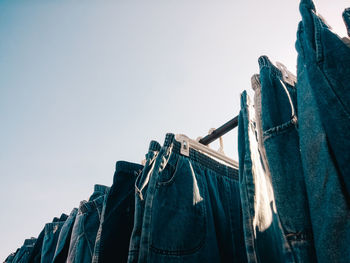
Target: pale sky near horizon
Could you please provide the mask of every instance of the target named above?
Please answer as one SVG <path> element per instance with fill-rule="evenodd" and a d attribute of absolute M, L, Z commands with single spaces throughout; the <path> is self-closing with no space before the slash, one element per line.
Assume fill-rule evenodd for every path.
<path fill-rule="evenodd" d="M 250 76 L 258 72 L 258 57 L 265 54 L 273 61 L 280 61 L 295 73 L 297 55 L 294 47 L 298 22 L 300 18 L 298 9 L 299 1 L 258 0 L 240 1 L 202 1 L 195 0 L 165 1 L 18 1 L 0 0 L 0 175 L 1 181 L 0 204 L 2 209 L 0 219 L 0 261 L 23 244 L 24 239 L 37 236 L 45 224 L 63 212 L 68 214 L 92 193 L 94 183 L 111 185 L 113 177 L 115 162 L 121 160 L 140 162 L 144 157 L 150 140 L 155 139 L 162 143 L 167 132 L 183 133 L 194 139 L 198 136 L 204 136 L 210 128 L 215 128 L 237 115 L 239 111 L 240 93 L 245 89 L 250 90 Z M 338 0 L 315 0 L 317 9 L 339 35 L 345 36 L 345 28 L 341 16 L 343 9 L 350 6 L 350 1 Z M 225 135 L 225 153 L 231 157 L 237 159 L 237 131 Z"/>

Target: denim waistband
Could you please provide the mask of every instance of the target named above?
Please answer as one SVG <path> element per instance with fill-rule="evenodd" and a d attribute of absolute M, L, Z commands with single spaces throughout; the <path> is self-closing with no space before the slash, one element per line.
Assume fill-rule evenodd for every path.
<path fill-rule="evenodd" d="M 104 200 L 105 196 L 103 195 L 91 201 L 85 201 L 85 200 L 80 202 L 79 211 L 82 214 L 87 213 L 91 211 L 96 210 L 98 207 L 103 205 Z"/>
<path fill-rule="evenodd" d="M 24 246 L 30 246 L 34 245 L 37 239 L 37 238 L 32 237 L 29 239 L 25 239 L 24 244 Z"/>
<path fill-rule="evenodd" d="M 273 75 L 282 80 L 283 80 L 283 77 L 281 72 L 277 67 L 273 65 L 267 56 L 261 56 L 260 58 L 259 56 L 258 62 L 260 70 L 264 67 L 268 67 L 272 74 Z"/>
<path fill-rule="evenodd" d="M 59 221 L 65 221 L 68 217 L 68 215 L 67 215 L 63 213 L 62 213 L 59 219 Z"/>
<path fill-rule="evenodd" d="M 96 184 L 94 186 L 94 192 L 106 193 L 109 189 L 109 187 L 104 185 Z"/>
<path fill-rule="evenodd" d="M 116 161 L 115 175 L 116 175 L 121 172 L 128 173 L 128 174 L 131 173 L 133 174 L 133 172 L 142 170 L 143 169 L 143 165 L 140 164 L 123 161 L 118 161 L 117 163 Z"/>
<path fill-rule="evenodd" d="M 156 141 L 152 140 L 149 145 L 148 151 L 160 151 L 161 147 L 161 145 Z"/>
<path fill-rule="evenodd" d="M 73 208 L 69 216 L 69 217 L 73 217 L 77 214 L 78 210 L 78 208 Z"/>
<path fill-rule="evenodd" d="M 188 157 L 190 160 L 195 162 L 204 167 L 214 171 L 220 175 L 232 178 L 236 180 L 238 180 L 238 170 L 235 169 L 231 167 L 225 165 L 211 158 L 206 155 L 199 152 L 191 148 L 190 148 Z M 171 153 L 174 154 L 180 155 L 181 143 L 175 140 L 175 135 L 171 133 L 167 133 L 166 136 L 165 141 L 163 146 L 168 149 L 169 149 L 170 146 L 172 148 Z"/>
<path fill-rule="evenodd" d="M 60 221 L 61 222 L 54 222 L 45 224 L 45 235 L 49 233 L 54 233 L 63 226 L 64 222 Z"/>

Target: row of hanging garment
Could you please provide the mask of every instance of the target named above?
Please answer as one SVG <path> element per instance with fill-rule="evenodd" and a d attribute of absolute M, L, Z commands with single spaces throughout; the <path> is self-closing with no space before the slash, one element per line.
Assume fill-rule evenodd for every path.
<path fill-rule="evenodd" d="M 260 72 L 252 77 L 251 82 L 255 99 L 250 100 L 246 92 L 241 94 L 241 109 L 238 119 L 238 141 L 239 165 L 222 154 L 182 135 L 167 134 L 162 147 L 156 140 L 150 143 L 144 165 L 117 161 L 112 187 L 96 185 L 90 200 L 81 202 L 79 209 L 74 208 L 69 216 L 63 214 L 46 225 L 38 237 L 26 240 L 21 248 L 7 258 L 4 262 L 350 262 L 350 91 L 350 51 L 349 38 L 339 38 L 317 13 L 312 0 L 301 0 L 300 7 L 302 18 L 298 28 L 296 47 L 298 52 L 297 77 L 293 76 L 281 63 L 274 64 L 265 56 L 258 58 Z M 342 13 L 350 35 L 350 8 Z"/>

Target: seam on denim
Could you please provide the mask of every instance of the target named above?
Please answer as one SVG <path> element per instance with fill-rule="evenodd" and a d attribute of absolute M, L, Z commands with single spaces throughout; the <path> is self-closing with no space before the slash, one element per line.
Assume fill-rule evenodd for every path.
<path fill-rule="evenodd" d="M 320 19 L 314 12 L 312 14 L 314 30 L 314 37 L 316 53 L 316 59 L 317 63 L 319 63 L 323 60 L 324 56 L 323 52 L 321 35 L 322 27 Z"/>
<path fill-rule="evenodd" d="M 293 233 L 289 233 L 285 234 L 285 238 L 286 237 L 288 241 L 312 241 L 313 239 L 312 234 L 304 232 L 297 232 Z"/>
<path fill-rule="evenodd" d="M 196 247 L 191 249 L 185 250 L 177 250 L 173 251 L 160 249 L 157 248 L 152 245 L 150 245 L 150 249 L 154 252 L 158 254 L 167 255 L 178 256 L 189 255 L 194 253 L 201 249 L 205 243 L 206 237 L 206 232 L 204 236 L 204 237 Z"/>
<path fill-rule="evenodd" d="M 203 225 L 204 223 L 203 229 L 204 227 L 204 233 L 203 237 L 198 244 L 198 245 L 193 248 L 189 249 L 179 250 L 169 250 L 156 248 L 153 244 L 153 242 L 150 243 L 150 249 L 154 251 L 155 253 L 165 255 L 182 256 L 186 255 L 190 255 L 196 252 L 200 249 L 202 248 L 206 241 L 207 235 L 207 220 L 206 215 L 207 217 L 206 207 L 206 203 L 204 203 L 203 206 L 203 213 L 201 216 L 204 222 Z M 206 194 L 205 190 L 204 193 L 205 194 Z M 204 189 L 203 185 L 202 186 Z M 205 200 L 207 199 L 206 197 Z"/>
<path fill-rule="evenodd" d="M 136 181 L 138 180 L 136 178 L 135 182 L 135 188 L 136 194 L 138 194 L 141 201 L 142 201 L 144 200 L 144 196 L 142 192 L 146 187 L 149 183 L 149 181 L 151 177 L 154 170 L 155 164 L 156 159 L 159 153 L 160 152 L 154 152 L 154 155 L 149 161 L 148 167 L 150 167 L 149 171 L 147 173 L 146 178 L 144 178 L 144 181 L 143 181 L 141 186 L 140 189 L 138 188 L 137 183 L 141 183 Z M 142 172 L 141 174 L 138 176 L 142 176 Z M 141 181 L 141 177 L 139 177 L 140 179 Z M 145 166 L 146 168 L 146 165 Z"/>
<path fill-rule="evenodd" d="M 204 183 L 199 177 L 197 182 L 202 185 L 200 186 L 203 190 L 202 194 L 203 194 L 204 198 L 202 206 L 202 212 L 200 216 L 201 219 L 203 219 L 203 224 L 204 234 L 201 240 L 196 247 L 192 248 L 193 249 L 181 250 L 167 250 L 156 248 L 153 244 L 152 236 L 153 237 L 151 233 L 153 232 L 151 228 L 152 226 L 152 219 L 153 205 L 152 203 L 151 209 L 150 213 L 149 230 L 149 246 L 150 250 L 151 250 L 158 254 L 169 255 L 177 256 L 188 255 L 192 254 L 199 250 L 201 248 L 202 248 L 205 243 L 207 235 L 207 213 L 206 204 L 205 200 L 207 200 L 207 193 L 205 185 L 204 187 Z M 152 196 L 151 202 L 153 203 L 154 198 L 157 193 L 156 192 L 157 185 L 155 183 L 155 190 Z M 158 175 L 159 177 L 159 173 L 158 171 Z"/>
<path fill-rule="evenodd" d="M 269 129 L 263 132 L 263 141 L 267 140 L 268 138 L 276 136 L 280 134 L 282 134 L 286 132 L 291 128 L 296 127 L 296 124 L 294 120 L 292 118 L 291 120 L 283 124 Z"/>
<path fill-rule="evenodd" d="M 176 159 L 175 164 L 176 165 L 170 164 L 174 170 L 174 171 L 170 178 L 166 181 L 159 182 L 158 180 L 156 183 L 156 188 L 158 188 L 162 186 L 166 186 L 170 185 L 174 182 L 175 176 L 176 172 L 177 174 L 179 164 L 180 164 L 178 159 L 182 157 L 174 153 Z M 165 172 L 169 173 L 169 171 L 164 169 L 166 169 L 166 167 L 161 171 L 159 173 L 159 177 L 157 179 L 159 180 L 164 172 Z M 190 161 L 189 159 L 188 161 Z"/>
<path fill-rule="evenodd" d="M 304 42 L 304 33 L 303 22 L 300 22 L 298 27 L 297 36 L 297 42 L 298 46 L 301 50 L 301 55 L 299 51 L 299 53 L 298 56 L 305 57 L 305 52 L 304 45 L 303 40 Z M 299 76 L 300 72 L 297 72 L 297 79 Z M 305 67 L 303 67 L 303 72 L 304 70 Z M 305 63 L 303 65 L 305 66 Z M 304 59 L 303 61 L 305 61 Z"/>
<path fill-rule="evenodd" d="M 149 182 L 149 189 L 148 187 L 149 194 L 147 199 L 145 200 L 143 212 L 142 231 L 139 241 L 139 253 L 137 254 L 138 260 L 142 256 L 147 258 L 149 253 L 148 248 L 152 241 L 152 237 L 151 233 L 153 232 L 152 227 L 152 215 L 153 201 L 156 188 L 154 184 L 154 187 L 152 178 L 154 178 L 159 175 L 157 169 L 154 169 L 154 172 L 153 172 Z M 159 166 L 161 161 L 161 157 L 164 153 L 164 146 L 159 152 L 158 156 L 155 160 L 155 167 Z M 164 144 L 165 145 L 169 144 L 174 138 L 174 134 L 167 134 Z M 145 243 L 145 246 L 142 245 Z"/>
<path fill-rule="evenodd" d="M 246 199 L 244 202 L 248 208 L 248 209 L 245 210 L 248 215 L 248 222 L 244 222 L 243 220 L 242 224 L 246 227 L 243 228 L 245 241 L 245 246 L 249 245 L 249 249 L 246 249 L 246 252 L 247 258 L 252 260 L 248 262 L 258 262 L 257 257 L 255 251 L 256 251 L 255 244 L 254 232 L 253 223 L 253 217 L 251 211 L 251 210 L 255 210 L 252 207 L 251 202 L 247 185 L 245 185 L 245 195 Z M 242 218 L 245 217 L 242 212 Z M 246 228 L 250 229 L 248 230 L 248 234 Z M 248 236 L 249 233 L 249 238 Z"/>
<path fill-rule="evenodd" d="M 278 219 L 278 223 L 279 227 L 280 228 L 285 242 L 283 242 L 283 247 L 285 250 L 286 256 L 287 256 L 291 257 L 291 261 L 287 261 L 290 262 L 296 262 L 294 253 L 292 247 L 292 246 L 286 236 L 286 231 L 283 223 L 279 213 L 277 211 L 276 215 Z"/>
<path fill-rule="evenodd" d="M 93 250 L 91 246 L 88 238 L 86 232 L 85 234 L 85 230 L 84 229 L 83 237 L 85 240 L 87 244 L 88 249 L 89 249 L 90 255 L 92 258 L 93 254 Z"/>
<path fill-rule="evenodd" d="M 68 259 L 71 257 L 69 256 L 73 254 L 73 260 L 74 258 L 73 262 L 75 262 L 75 259 L 77 255 L 77 252 L 76 254 L 78 244 L 81 237 L 81 233 L 77 238 L 74 244 L 73 245 L 72 250 L 69 249 L 69 251 L 67 251 L 72 253 L 68 254 L 67 259 Z"/>

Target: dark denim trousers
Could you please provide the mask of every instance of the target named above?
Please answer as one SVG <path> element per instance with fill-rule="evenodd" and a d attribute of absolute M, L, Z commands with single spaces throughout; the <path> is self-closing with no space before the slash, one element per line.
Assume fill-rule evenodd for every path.
<path fill-rule="evenodd" d="M 238 171 L 216 161 L 190 148 L 189 158 L 180 154 L 181 144 L 175 140 L 174 134 L 168 134 L 164 144 L 158 155 L 149 180 L 143 218 L 138 262 L 246 262 L 246 257 L 242 224 L 242 214 L 239 194 Z"/>
<path fill-rule="evenodd" d="M 32 238 L 30 239 L 25 239 L 23 246 L 17 251 L 12 259 L 6 259 L 5 262 L 20 263 L 27 263 L 29 259 L 31 253 L 34 247 L 35 243 L 37 239 L 36 238 Z"/>
<path fill-rule="evenodd" d="M 58 239 L 61 230 L 63 225 L 64 225 L 64 221 L 56 221 L 58 222 L 47 223 L 45 226 L 45 235 L 43 241 L 41 255 L 41 263 L 52 262 L 55 252 Z"/>
<path fill-rule="evenodd" d="M 349 49 L 325 24 L 315 13 L 315 8 L 312 2 L 302 0 L 300 6 L 302 21 L 298 28 L 296 47 L 298 54 L 297 74 L 298 78 L 298 104 L 300 147 L 312 223 L 317 258 L 319 262 L 350 262 L 350 213 L 348 196 L 349 166 L 349 127 L 349 117 L 346 116 L 349 104 L 350 56 Z"/>
<path fill-rule="evenodd" d="M 66 259 L 68 255 L 68 253 L 70 242 L 73 226 L 78 210 L 77 208 L 74 208 L 67 219 L 64 223 L 61 230 L 59 235 L 55 252 L 53 260 L 53 262 L 58 263 L 62 263 L 66 262 Z"/>
<path fill-rule="evenodd" d="M 299 137 L 297 127 L 297 105 L 296 101 L 297 97 L 296 90 L 292 83 L 287 83 L 283 77 L 282 72 L 273 65 L 265 55 L 259 58 L 261 89 L 261 115 L 263 140 L 270 172 L 271 180 L 273 188 L 277 212 L 292 254 L 295 262 L 315 262 L 315 252 L 313 242 L 313 237 L 305 184 L 299 145 Z"/>
<path fill-rule="evenodd" d="M 116 162 L 116 168 L 113 183 L 109 192 L 106 202 L 102 220 L 100 225 L 99 234 L 99 242 L 95 244 L 95 248 L 93 262 L 126 262 L 128 257 L 128 250 L 134 219 L 134 208 L 135 204 L 134 193 L 135 192 L 134 187 L 137 175 L 142 172 L 143 166 L 139 164 L 132 163 L 121 161 Z"/>
<path fill-rule="evenodd" d="M 244 91 L 241 96 L 241 108 L 239 116 L 238 135 L 239 167 L 240 194 L 241 198 L 243 215 L 243 225 L 248 262 L 295 262 L 291 249 L 286 237 L 278 214 L 277 215 L 274 193 L 271 181 L 269 170 L 264 161 L 263 146 L 259 145 L 259 140 L 261 132 L 258 119 L 261 117 L 261 109 L 260 82 L 255 78 L 259 75 L 255 75 L 252 79 L 252 85 L 255 91 L 255 109 L 251 104 L 247 93 Z"/>
<path fill-rule="evenodd" d="M 68 253 L 67 262 L 91 262 L 93 256 L 96 238 L 99 227 L 101 220 L 104 201 L 107 194 L 104 194 L 91 201 L 81 201 L 78 212 L 73 226 L 69 249 Z M 109 187 L 105 187 L 106 191 L 108 191 Z"/>
<path fill-rule="evenodd" d="M 150 177 L 154 167 L 155 160 L 159 152 L 161 147 L 159 143 L 155 141 L 151 141 L 149 147 L 148 151 L 146 155 L 146 162 L 141 174 L 137 177 L 134 188 L 135 207 L 133 227 L 129 245 L 128 263 L 134 263 L 138 262 L 139 251 L 140 247 L 140 241 L 142 229 L 143 216 L 144 212 L 145 203 L 145 199 L 147 195 L 147 190 Z"/>

